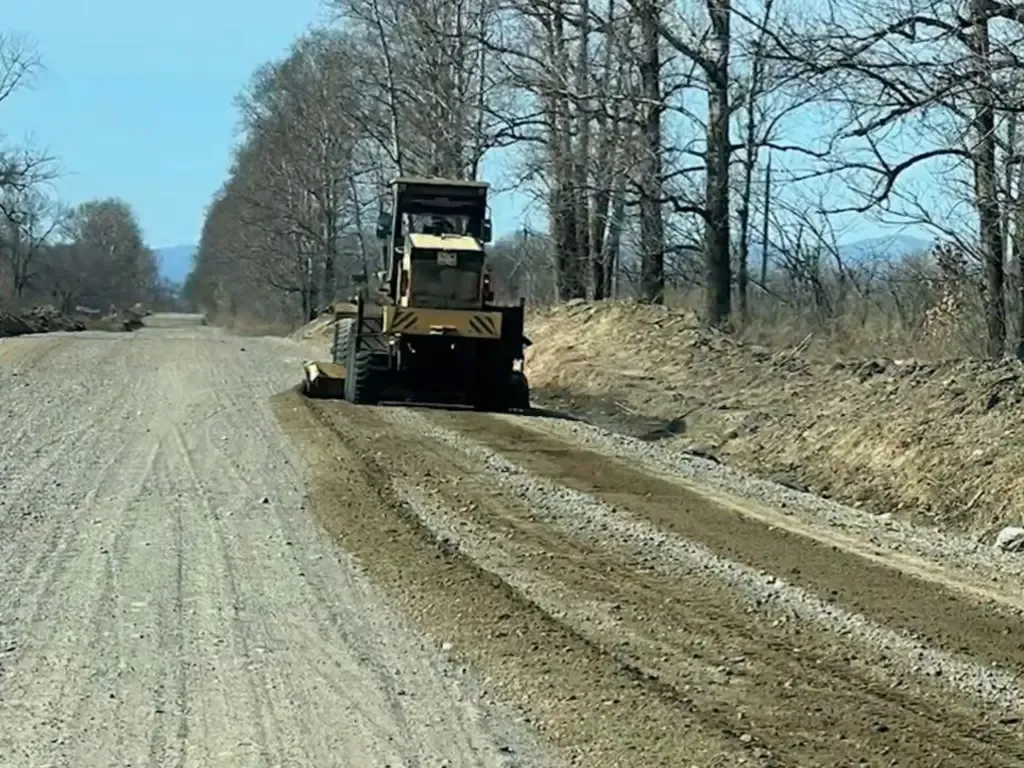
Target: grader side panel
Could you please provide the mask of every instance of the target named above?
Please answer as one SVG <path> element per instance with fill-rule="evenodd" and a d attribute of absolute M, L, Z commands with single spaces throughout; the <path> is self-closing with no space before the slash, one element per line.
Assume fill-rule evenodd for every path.
<path fill-rule="evenodd" d="M 500 339 L 502 334 L 502 314 L 498 312 L 415 308 L 389 306 L 383 308 L 383 331 L 388 334 L 431 335 L 455 335 L 468 338 L 487 339 Z"/>

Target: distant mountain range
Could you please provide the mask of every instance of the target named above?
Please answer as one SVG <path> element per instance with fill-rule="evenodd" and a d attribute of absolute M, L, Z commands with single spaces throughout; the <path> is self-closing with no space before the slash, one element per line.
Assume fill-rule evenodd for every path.
<path fill-rule="evenodd" d="M 892 235 L 863 239 L 839 246 L 839 252 L 841 256 L 850 261 L 860 261 L 874 257 L 895 257 L 926 252 L 934 245 L 935 241 L 909 235 Z"/>
<path fill-rule="evenodd" d="M 840 255 L 848 262 L 864 261 L 873 258 L 890 258 L 927 251 L 935 241 L 909 235 L 894 235 L 863 239 L 840 245 Z M 183 283 L 192 268 L 194 255 L 198 249 L 196 245 L 177 245 L 154 249 L 158 259 L 160 276 L 164 279 L 179 284 Z M 751 249 L 753 258 L 759 258 L 760 248 L 756 245 Z"/>
<path fill-rule="evenodd" d="M 171 282 L 180 284 L 184 282 L 192 268 L 193 260 L 197 247 L 193 245 L 177 245 L 154 249 L 158 263 L 160 277 Z"/>
<path fill-rule="evenodd" d="M 863 264 L 875 260 L 895 260 L 906 256 L 925 253 L 934 245 L 935 241 L 909 235 L 894 235 L 862 239 L 838 245 L 838 254 L 844 264 L 851 266 L 859 263 Z M 755 264 L 760 261 L 762 249 L 755 236 L 750 249 L 750 261 Z M 779 254 L 781 249 L 770 247 L 770 253 Z"/>

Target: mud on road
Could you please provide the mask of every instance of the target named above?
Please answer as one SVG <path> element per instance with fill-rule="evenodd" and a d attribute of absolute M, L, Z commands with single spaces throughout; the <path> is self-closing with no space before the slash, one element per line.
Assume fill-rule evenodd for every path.
<path fill-rule="evenodd" d="M 702 481 L 697 467 L 673 473 L 669 464 L 699 460 L 655 455 L 658 449 L 559 419 L 387 407 L 375 408 L 308 400 L 293 390 L 274 397 L 274 413 L 308 460 L 312 513 L 424 630 L 452 644 L 453 654 L 490 683 L 499 699 L 514 703 L 568 761 L 578 765 L 837 766 L 1019 766 L 1024 759 L 1021 725 L 1024 697 L 1016 679 L 1024 659 L 1019 581 L 977 552 L 950 561 L 885 531 L 834 525 L 792 505 L 785 510 L 742 498 Z"/>

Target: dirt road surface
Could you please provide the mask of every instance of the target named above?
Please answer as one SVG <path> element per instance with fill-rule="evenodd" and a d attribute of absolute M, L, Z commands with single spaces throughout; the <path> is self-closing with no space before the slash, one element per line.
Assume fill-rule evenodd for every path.
<path fill-rule="evenodd" d="M 657 443 L 633 440 L 553 415 L 497 415 L 306 400 L 292 388 L 305 348 L 285 340 L 236 338 L 177 318 L 158 318 L 134 336 L 51 336 L 0 343 L 0 584 L 0 765 L 547 766 L 1007 766 L 1024 764 L 1024 694 L 1017 682 L 1024 658 L 1020 559 L 753 479 Z"/>
<path fill-rule="evenodd" d="M 501 716 L 456 664 L 386 608 L 377 591 L 315 525 L 305 507 L 302 471 L 294 452 L 273 421 L 267 398 L 294 383 L 301 351 L 284 341 L 233 338 L 199 325 L 199 318 L 155 316 L 135 335 L 88 333 L 27 337 L 0 341 L 0 765 L 12 768 L 43 766 L 502 766 L 547 764 L 520 730 Z"/>

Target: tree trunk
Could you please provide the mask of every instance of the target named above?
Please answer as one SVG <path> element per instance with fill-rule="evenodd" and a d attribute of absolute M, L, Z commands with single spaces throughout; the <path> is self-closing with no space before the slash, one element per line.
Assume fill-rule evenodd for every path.
<path fill-rule="evenodd" d="M 731 152 L 729 122 L 730 113 L 729 86 L 730 0 L 707 0 L 712 29 L 710 64 L 708 71 L 708 126 L 707 131 L 705 256 L 706 262 L 706 313 L 708 323 L 715 327 L 724 324 L 731 316 L 731 282 L 729 162 Z"/>
<path fill-rule="evenodd" d="M 577 257 L 584 288 L 591 299 L 595 298 L 602 278 L 593 276 L 593 266 L 598 260 L 595 250 L 595 245 L 591 240 L 591 218 L 594 214 L 590 209 L 591 115 L 591 104 L 588 94 L 591 89 L 590 54 L 590 0 L 580 0 L 580 36 L 577 53 L 575 87 L 577 92 L 575 108 L 575 124 L 577 144 L 572 154 L 574 169 L 574 204 Z M 589 268 L 591 273 L 586 279 L 582 277 Z"/>
<path fill-rule="evenodd" d="M 642 42 L 642 49 L 639 67 L 643 99 L 642 114 L 642 147 L 643 157 L 640 170 L 640 235 L 641 263 L 640 292 L 642 300 L 661 305 L 665 300 L 664 251 L 662 114 L 664 105 L 661 91 L 660 22 L 659 0 L 645 0 L 639 5 Z"/>
<path fill-rule="evenodd" d="M 764 213 L 762 224 L 761 243 L 762 249 L 760 269 L 760 280 L 762 288 L 767 287 L 769 255 L 769 240 L 771 201 L 772 156 L 769 150 L 765 173 Z"/>
<path fill-rule="evenodd" d="M 613 200 L 611 220 L 608 224 L 605 275 L 606 285 L 605 292 L 606 296 L 613 298 L 618 296 L 618 283 L 619 261 L 621 249 L 621 238 L 625 217 L 625 175 L 619 175 L 613 194 Z"/>
<path fill-rule="evenodd" d="M 1024 360 L 1024 162 L 1018 165 L 1017 182 L 1017 187 L 1013 205 L 1014 215 L 1012 242 L 1012 248 L 1014 255 L 1016 284 L 1016 333 L 1015 354 L 1018 359 Z"/>
<path fill-rule="evenodd" d="M 972 44 L 975 61 L 979 74 L 979 82 L 974 94 L 975 104 L 973 126 L 976 145 L 973 151 L 976 208 L 979 220 L 979 237 L 982 248 L 986 277 L 985 307 L 987 331 L 987 353 L 990 358 L 999 359 L 1005 350 L 1006 332 L 1004 275 L 1000 213 L 997 190 L 995 116 L 989 55 L 989 27 L 985 18 L 988 7 L 986 0 L 972 0 L 971 12 L 974 23 L 972 31 Z"/>
<path fill-rule="evenodd" d="M 562 4 L 559 0 L 552 11 L 549 33 L 549 64 L 553 70 L 546 100 L 548 132 L 547 138 L 551 162 L 551 195 L 549 205 L 553 246 L 555 250 L 557 297 L 563 301 L 585 297 L 585 284 L 579 250 L 577 203 L 577 193 L 574 182 L 575 166 L 572 156 L 572 141 L 573 119 L 557 73 L 567 72 L 570 63 L 567 57 Z"/>
<path fill-rule="evenodd" d="M 324 261 L 323 284 L 323 298 L 326 303 L 334 302 L 336 287 L 336 272 L 338 240 L 338 210 L 336 188 L 337 181 L 331 177 L 328 182 L 329 188 L 328 203 L 324 212 Z"/>

